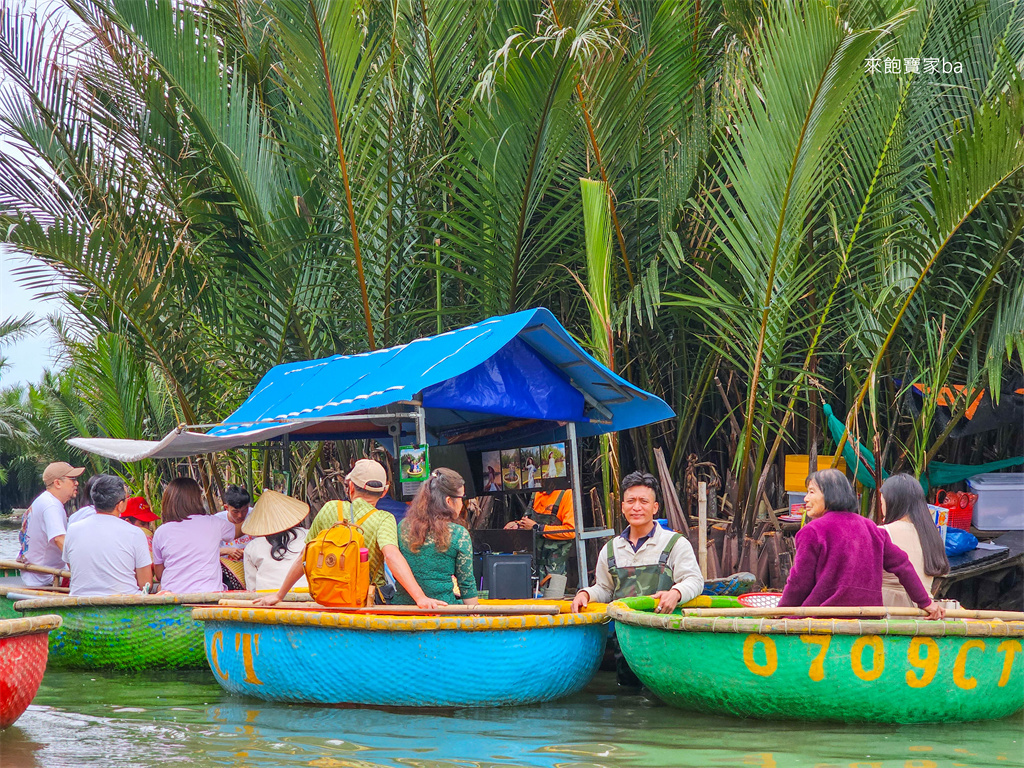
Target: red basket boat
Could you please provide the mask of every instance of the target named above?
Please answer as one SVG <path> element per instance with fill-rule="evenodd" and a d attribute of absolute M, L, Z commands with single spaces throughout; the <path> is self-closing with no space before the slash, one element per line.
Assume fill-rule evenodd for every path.
<path fill-rule="evenodd" d="M 0 620 L 0 729 L 6 728 L 15 722 L 30 704 L 37 691 L 45 671 L 48 654 L 48 632 L 62 625 L 62 617 L 54 615 L 43 615 L 29 618 Z"/>

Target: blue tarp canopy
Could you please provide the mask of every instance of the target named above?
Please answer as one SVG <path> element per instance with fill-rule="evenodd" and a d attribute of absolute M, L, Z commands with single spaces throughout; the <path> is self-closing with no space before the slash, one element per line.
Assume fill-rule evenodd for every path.
<path fill-rule="evenodd" d="M 673 411 L 663 400 L 628 383 L 582 349 L 547 309 L 534 309 L 489 319 L 463 328 L 385 349 L 281 365 L 271 368 L 240 408 L 206 434 L 179 430 L 158 442 L 80 438 L 68 441 L 81 448 L 127 462 L 141 458 L 168 458 L 227 449 L 289 434 L 295 439 L 334 439 L 346 437 L 387 436 L 388 415 L 404 409 L 411 414 L 422 403 L 431 433 L 437 437 L 491 424 L 535 422 L 534 431 L 551 430 L 566 422 L 576 422 L 579 437 L 633 428 L 673 417 Z M 146 456 L 123 458 L 127 453 L 137 454 L 144 447 Z M 367 418 L 353 420 L 360 413 Z"/>

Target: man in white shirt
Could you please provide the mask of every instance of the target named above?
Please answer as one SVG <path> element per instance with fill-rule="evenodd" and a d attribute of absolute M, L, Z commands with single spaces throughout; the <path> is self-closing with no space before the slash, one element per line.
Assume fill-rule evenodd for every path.
<path fill-rule="evenodd" d="M 622 513 L 629 526 L 602 549 L 595 570 L 595 584 L 578 592 L 572 603 L 572 611 L 577 612 L 591 601 L 607 602 L 629 596 L 652 595 L 658 600 L 656 613 L 671 613 L 679 603 L 685 603 L 700 595 L 703 590 L 704 581 L 689 541 L 680 534 L 669 531 L 654 522 L 659 506 L 657 499 L 660 487 L 657 479 L 648 473 L 632 472 L 623 479 L 620 490 Z M 614 648 L 619 684 L 640 685 L 639 681 L 628 666 L 612 636 L 608 641 Z"/>
<path fill-rule="evenodd" d="M 25 561 L 29 564 L 58 569 L 64 569 L 63 552 L 67 522 L 65 504 L 76 495 L 78 487 L 78 476 L 84 472 L 84 467 L 75 467 L 65 462 L 55 462 L 48 465 L 43 472 L 44 492 L 34 499 L 29 509 L 25 533 L 26 538 Z M 22 571 L 22 579 L 26 586 L 33 587 L 53 586 L 53 576 L 29 571 Z"/>
<path fill-rule="evenodd" d="M 119 518 L 127 504 L 127 494 L 123 479 L 110 475 L 97 476 L 92 488 L 92 498 L 96 513 L 70 525 L 67 532 L 64 554 L 71 569 L 70 595 L 75 596 L 97 596 L 121 594 L 139 594 L 152 579 L 152 561 L 146 536 L 141 529 Z"/>

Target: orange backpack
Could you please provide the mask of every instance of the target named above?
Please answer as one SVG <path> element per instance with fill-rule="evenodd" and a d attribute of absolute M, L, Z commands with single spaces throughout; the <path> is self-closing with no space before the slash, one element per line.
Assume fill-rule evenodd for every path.
<path fill-rule="evenodd" d="M 375 508 L 358 520 L 355 524 L 343 519 L 320 534 L 306 545 L 303 556 L 303 564 L 310 594 L 316 602 L 322 605 L 336 607 L 365 607 L 369 602 L 370 584 L 368 552 L 360 525 L 374 513 Z M 339 505 L 339 518 L 341 518 L 341 509 Z"/>

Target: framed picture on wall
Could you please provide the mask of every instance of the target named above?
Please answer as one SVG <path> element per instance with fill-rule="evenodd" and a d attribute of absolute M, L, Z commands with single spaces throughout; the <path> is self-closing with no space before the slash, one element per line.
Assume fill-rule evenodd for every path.
<path fill-rule="evenodd" d="M 520 451 L 517 447 L 510 449 L 504 449 L 500 451 L 502 475 L 503 487 L 506 492 L 511 491 L 517 491 L 521 489 L 522 485 L 520 472 L 522 467 Z"/>
<path fill-rule="evenodd" d="M 565 442 L 540 446 L 541 472 L 541 478 L 552 480 L 567 478 L 566 465 L 566 453 Z"/>
<path fill-rule="evenodd" d="M 481 453 L 481 473 L 482 493 L 486 494 L 501 493 L 504 489 L 502 475 L 501 452 L 496 450 L 494 451 L 485 451 Z"/>
<path fill-rule="evenodd" d="M 414 445 L 410 446 L 401 446 L 399 450 L 399 479 L 403 496 L 408 497 L 415 496 L 423 482 L 427 479 L 430 473 L 428 447 L 424 445 Z"/>
<path fill-rule="evenodd" d="M 520 454 L 522 462 L 521 475 L 522 485 L 522 489 L 530 491 L 540 489 L 542 476 L 541 467 L 541 446 L 533 446 L 520 448 Z"/>

